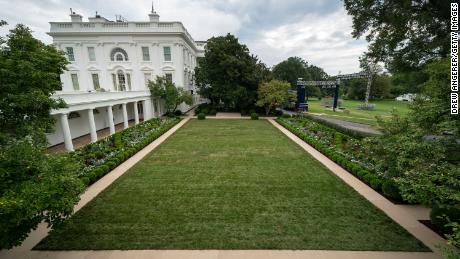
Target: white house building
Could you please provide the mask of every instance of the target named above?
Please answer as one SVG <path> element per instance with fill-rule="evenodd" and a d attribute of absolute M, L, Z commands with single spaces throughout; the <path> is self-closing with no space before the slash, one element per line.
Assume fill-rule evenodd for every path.
<path fill-rule="evenodd" d="M 146 120 L 164 114 L 164 108 L 161 102 L 153 102 L 147 86 L 149 80 L 153 80 L 158 76 L 164 76 L 172 81 L 178 86 L 190 91 L 196 104 L 199 100 L 194 82 L 194 69 L 197 64 L 197 57 L 204 56 L 205 42 L 196 42 L 187 31 L 181 22 L 159 22 L 159 16 L 152 8 L 148 21 L 130 22 L 118 16 L 115 22 L 98 15 L 83 22 L 82 16 L 71 11 L 71 22 L 50 22 L 51 28 L 49 33 L 56 47 L 64 51 L 70 63 L 67 67 L 68 71 L 62 74 L 60 78 L 63 84 L 62 90 L 55 93 L 54 98 L 61 98 L 68 104 L 68 108 L 51 111 L 56 118 L 55 132 L 47 136 L 50 147 L 64 142 L 66 150 L 74 150 L 72 139 L 89 134 L 93 142 L 97 140 L 97 131 L 106 128 L 110 129 L 110 134 L 115 133 L 115 125 L 122 123 L 126 129 L 131 119 L 137 124 L 142 119 Z M 188 109 L 188 105 L 182 104 L 180 108 L 183 112 Z"/>

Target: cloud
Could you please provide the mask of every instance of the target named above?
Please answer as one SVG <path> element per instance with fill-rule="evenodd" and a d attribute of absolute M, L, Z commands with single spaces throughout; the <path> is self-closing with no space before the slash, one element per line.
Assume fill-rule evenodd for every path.
<path fill-rule="evenodd" d="M 365 41 L 353 39 L 350 35 L 352 30 L 351 23 L 351 18 L 347 15 L 343 9 L 339 9 L 334 12 L 327 14 L 310 13 L 305 15 L 298 21 L 293 23 L 285 24 L 266 30 L 259 32 L 257 37 L 255 37 L 248 42 L 248 46 L 262 58 L 266 62 L 270 64 L 275 64 L 289 56 L 298 56 L 304 58 L 312 64 L 322 67 L 330 74 L 336 74 L 340 71 L 344 73 L 354 72 L 359 70 L 359 63 L 358 58 L 366 49 L 367 45 Z"/>
<path fill-rule="evenodd" d="M 160 15 L 160 20 L 167 21 L 181 21 L 195 40 L 203 40 L 228 33 L 236 34 L 240 41 L 248 46 L 253 54 L 257 54 L 262 61 L 271 66 L 291 56 L 298 56 L 306 59 L 309 63 L 323 67 L 330 74 L 354 72 L 359 70 L 358 58 L 366 49 L 367 43 L 363 40 L 356 40 L 351 37 L 351 18 L 346 14 L 341 1 L 329 0 L 212 0 L 155 0 L 155 9 Z M 127 20 L 140 21 L 147 20 L 151 4 L 151 0 L 119 0 L 115 1 L 93 0 L 82 0 L 78 1 L 66 0 L 16 0 L 12 5 L 10 0 L 0 0 L 0 16 L 10 24 L 7 28 L 0 29 L 0 34 L 3 35 L 17 23 L 24 23 L 34 31 L 34 36 L 45 42 L 50 43 L 51 39 L 46 33 L 49 29 L 49 21 L 69 21 L 68 13 L 71 7 L 86 18 L 94 15 L 96 11 L 104 17 L 113 20 L 116 14 L 122 14 Z"/>

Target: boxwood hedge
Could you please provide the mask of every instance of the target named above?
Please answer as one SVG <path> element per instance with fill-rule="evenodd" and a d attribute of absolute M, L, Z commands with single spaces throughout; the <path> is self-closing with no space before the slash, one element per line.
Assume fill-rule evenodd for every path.
<path fill-rule="evenodd" d="M 88 144 L 82 148 L 67 154 L 81 163 L 82 167 L 79 177 L 87 186 L 93 183 L 135 154 L 140 150 L 163 134 L 179 122 L 180 118 L 173 118 L 159 119 L 155 118 L 144 122 L 111 135 L 94 143 Z"/>

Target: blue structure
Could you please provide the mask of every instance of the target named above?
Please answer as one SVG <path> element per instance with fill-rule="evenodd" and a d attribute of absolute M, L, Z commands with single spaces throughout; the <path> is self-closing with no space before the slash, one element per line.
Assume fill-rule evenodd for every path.
<path fill-rule="evenodd" d="M 297 93 L 296 110 L 297 112 L 308 111 L 308 105 L 306 101 L 306 86 L 299 83 L 298 82 L 297 89 Z M 300 77 L 299 82 L 301 82 L 301 78 Z"/>

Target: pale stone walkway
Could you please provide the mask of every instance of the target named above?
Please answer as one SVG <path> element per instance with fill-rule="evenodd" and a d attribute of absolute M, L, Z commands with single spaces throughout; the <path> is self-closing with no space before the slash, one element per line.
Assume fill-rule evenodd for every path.
<path fill-rule="evenodd" d="M 36 251 L 30 250 L 47 235 L 49 230 L 43 222 L 37 230 L 33 231 L 21 246 L 8 251 L 4 250 L 0 251 L 0 258 L 61 258 L 65 259 L 82 258 L 96 258 L 100 259 L 111 258 L 129 258 L 176 259 L 187 258 L 228 259 L 233 258 L 276 259 L 280 258 L 297 259 L 336 259 L 340 258 L 355 259 L 424 259 L 441 258 L 438 254 L 423 252 L 385 252 L 363 251 L 339 251 L 317 250 L 299 250 L 295 251 L 289 250 L 129 250 L 123 251 L 119 250 L 91 251 Z M 395 205 L 373 190 L 290 132 L 269 118 L 271 123 L 342 179 L 348 184 L 385 213 L 433 250 L 437 251 L 436 244 L 443 243 L 443 239 L 417 221 L 421 217 L 426 220 L 427 212 L 424 208 L 402 205 Z M 162 143 L 188 121 L 190 117 L 187 117 L 163 135 L 88 188 L 81 196 L 81 201 L 74 207 L 75 213 L 122 175 L 130 168 Z"/>
<path fill-rule="evenodd" d="M 269 120 L 272 124 L 316 159 L 324 165 L 331 171 L 373 204 L 380 209 L 396 222 L 421 241 L 436 253 L 425 253 L 427 254 L 431 254 L 432 258 L 440 258 L 439 252 L 437 246 L 445 243 L 445 240 L 418 221 L 421 219 L 427 219 L 428 215 L 427 210 L 420 206 L 402 205 L 396 205 L 368 186 L 338 165 L 321 153 L 309 145 L 292 133 L 273 120 Z"/>

